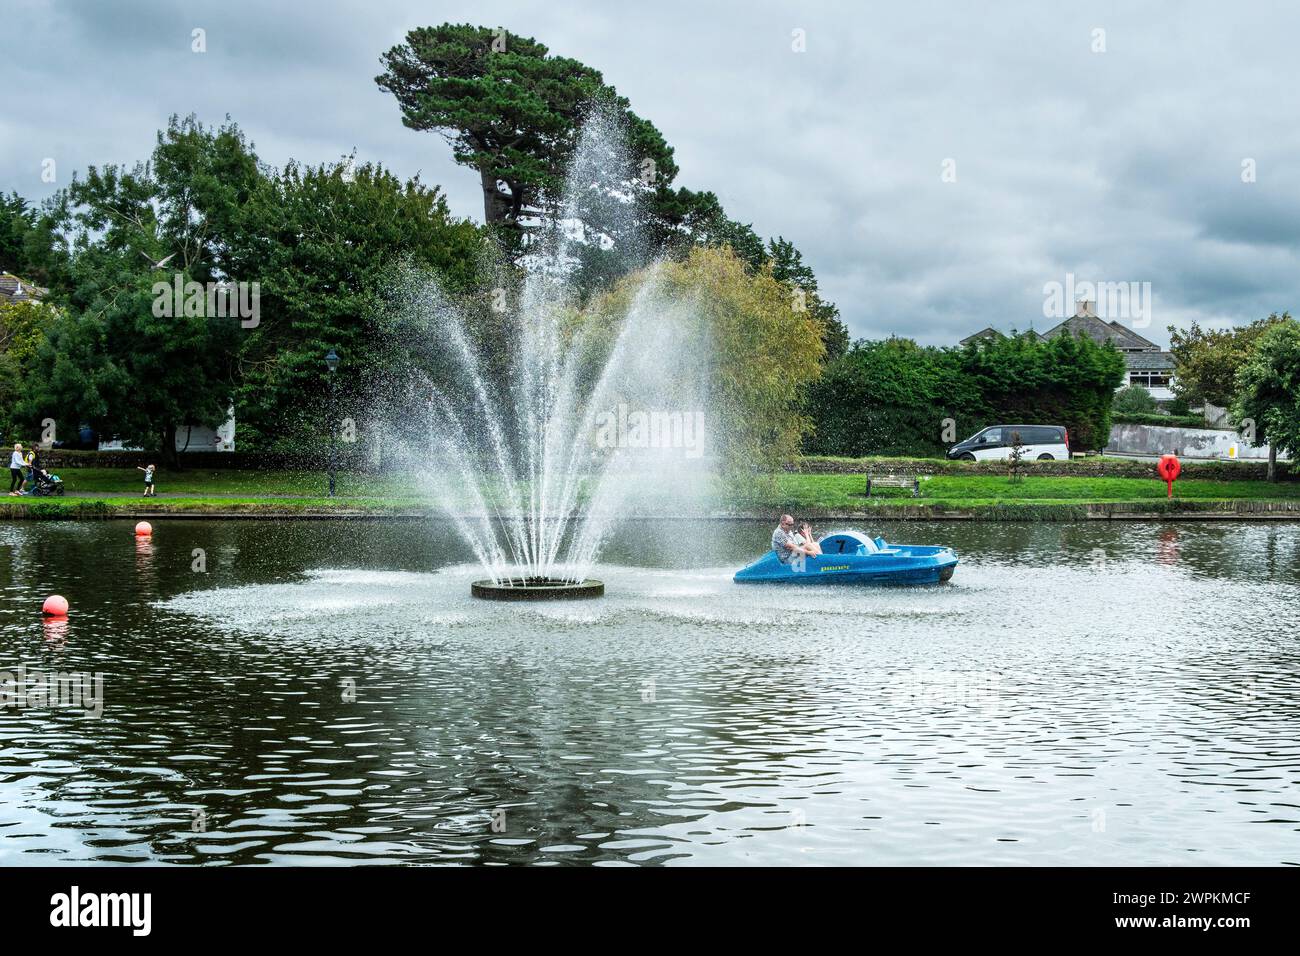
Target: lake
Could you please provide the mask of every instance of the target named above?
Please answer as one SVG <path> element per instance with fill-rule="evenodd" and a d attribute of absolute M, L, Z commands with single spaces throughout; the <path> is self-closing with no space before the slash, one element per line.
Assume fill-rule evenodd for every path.
<path fill-rule="evenodd" d="M 1276 523 L 906 523 L 864 529 L 904 543 L 953 545 L 963 560 L 950 584 L 909 589 L 735 586 L 729 575 L 766 547 L 771 527 L 751 522 L 629 522 L 608 546 L 597 571 L 608 596 L 588 602 L 506 606 L 469 597 L 473 568 L 447 527 L 435 521 L 157 521 L 152 540 L 136 541 L 130 521 L 0 524 L 0 671 L 100 675 L 103 698 L 0 708 L 0 865 L 69 863 L 687 865 L 691 864 L 1300 865 L 1300 525 Z M 57 591 L 72 604 L 66 621 L 42 621 L 41 600 Z"/>

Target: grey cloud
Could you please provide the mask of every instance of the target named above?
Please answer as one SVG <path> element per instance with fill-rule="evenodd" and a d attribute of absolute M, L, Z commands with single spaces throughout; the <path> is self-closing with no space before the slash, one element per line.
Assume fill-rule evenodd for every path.
<path fill-rule="evenodd" d="M 599 69 L 676 148 L 681 185 L 716 190 L 734 217 L 798 244 L 856 335 L 904 334 L 942 345 L 982 327 L 1042 327 L 1042 286 L 1067 274 L 1100 281 L 1151 281 L 1158 306 L 1151 337 L 1163 342 L 1165 321 L 1247 321 L 1296 302 L 1300 286 L 1300 201 L 1296 188 L 1300 141 L 1293 91 L 1300 68 L 1291 50 L 1300 12 L 1285 3 L 1185 3 L 1173 8 L 1115 2 L 898 5 L 662 2 L 651 7 L 567 0 L 529 3 L 316 0 L 313 4 L 245 0 L 7 1 L 7 53 L 0 61 L 6 109 L 0 119 L 0 187 L 40 199 L 54 188 L 39 181 L 42 157 L 56 157 L 62 185 L 74 168 L 144 158 L 169 114 L 195 112 L 208 123 L 232 114 L 269 163 L 333 161 L 348 151 L 443 186 L 455 213 L 481 216 L 475 177 L 454 165 L 441 138 L 404 129 L 395 106 L 373 83 L 381 53 L 414 27 L 448 20 L 506 26 Z M 190 53 L 192 28 L 207 29 L 208 53 Z M 940 162 L 956 159 L 958 182 L 940 183 Z M 1240 162 L 1257 160 L 1258 182 L 1240 182 Z M 807 53 L 791 51 L 793 29 L 806 30 Z M 1094 29 L 1105 29 L 1106 53 L 1092 53 Z"/>

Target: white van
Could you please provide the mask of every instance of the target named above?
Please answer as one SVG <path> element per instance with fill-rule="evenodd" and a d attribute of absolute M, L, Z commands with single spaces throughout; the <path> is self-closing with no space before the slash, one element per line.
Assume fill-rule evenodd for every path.
<path fill-rule="evenodd" d="M 966 440 L 952 446 L 946 454 L 949 459 L 974 460 L 1005 460 L 1010 458 L 1013 446 L 1018 440 L 1022 447 L 1023 460 L 1070 460 L 1070 454 L 1067 428 L 1061 426 L 1047 425 L 996 425 L 984 429 Z"/>

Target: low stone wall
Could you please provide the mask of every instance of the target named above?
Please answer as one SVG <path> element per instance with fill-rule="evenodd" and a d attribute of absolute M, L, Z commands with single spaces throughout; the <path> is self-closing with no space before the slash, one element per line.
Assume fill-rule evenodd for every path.
<path fill-rule="evenodd" d="M 1113 453 L 1154 456 L 1171 453 L 1182 459 L 1229 459 L 1230 449 L 1235 446 L 1237 461 L 1268 461 L 1269 447 L 1246 443 L 1237 432 L 1232 430 L 1159 426 L 1146 424 L 1116 423 L 1112 425 L 1106 451 Z"/>

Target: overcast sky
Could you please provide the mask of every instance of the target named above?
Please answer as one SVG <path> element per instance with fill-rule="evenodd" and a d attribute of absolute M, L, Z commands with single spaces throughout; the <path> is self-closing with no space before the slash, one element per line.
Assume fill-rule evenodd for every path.
<path fill-rule="evenodd" d="M 907 335 L 927 344 L 947 344 L 984 326 L 1046 329 L 1044 284 L 1088 281 L 1150 283 L 1151 309 L 1120 317 L 1164 345 L 1168 324 L 1247 322 L 1276 310 L 1300 310 L 1300 122 L 1296 113 L 1300 8 L 1281 2 L 1188 3 L 704 2 L 337 0 L 0 0 L 5 51 L 0 60 L 0 189 L 42 199 L 86 165 L 143 160 L 170 114 L 195 112 L 208 124 L 232 115 L 268 163 L 334 161 L 349 151 L 444 187 L 454 213 L 482 221 L 477 176 L 454 164 L 441 136 L 404 129 L 394 99 L 374 85 L 380 55 L 413 28 L 447 21 L 506 27 L 598 69 L 675 146 L 680 185 L 717 191 L 729 213 L 767 236 L 784 235 L 802 250 L 855 336 Z M 206 30 L 206 53 L 191 52 L 193 29 Z M 55 159 L 56 183 L 41 181 L 45 159 Z"/>

